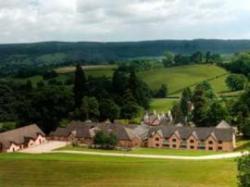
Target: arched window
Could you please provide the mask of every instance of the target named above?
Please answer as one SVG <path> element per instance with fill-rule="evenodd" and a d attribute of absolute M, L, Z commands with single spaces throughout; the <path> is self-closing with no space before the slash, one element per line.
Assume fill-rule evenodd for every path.
<path fill-rule="evenodd" d="M 192 139 L 191 138 L 190 143 L 194 143 L 194 140 Z"/>
<path fill-rule="evenodd" d="M 212 143 L 213 145 L 213 141 L 209 141 L 210 146 Z"/>
<path fill-rule="evenodd" d="M 177 142 L 176 141 L 175 137 L 174 139 L 172 139 L 173 142 Z"/>
<path fill-rule="evenodd" d="M 157 137 L 156 136 L 155 141 L 159 141 L 159 138 Z"/>

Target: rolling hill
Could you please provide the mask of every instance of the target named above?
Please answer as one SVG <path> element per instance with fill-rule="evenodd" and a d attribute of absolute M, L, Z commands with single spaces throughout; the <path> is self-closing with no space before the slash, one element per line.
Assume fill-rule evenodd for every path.
<path fill-rule="evenodd" d="M 129 42 L 43 42 L 37 43 L 15 44 L 0 44 L 0 68 L 5 68 L 4 71 L 11 71 L 12 65 L 15 65 L 17 69 L 28 65 L 42 67 L 40 66 L 63 64 L 67 63 L 71 64 L 75 61 L 80 60 L 84 60 L 91 64 L 98 62 L 98 64 L 103 63 L 107 63 L 107 61 L 144 57 L 159 57 L 166 51 L 170 51 L 175 53 L 188 54 L 198 51 L 205 52 L 209 51 L 213 53 L 227 54 L 231 54 L 242 51 L 250 50 L 250 40 L 208 40 L 201 39 L 197 40 L 163 40 L 151 41 Z"/>

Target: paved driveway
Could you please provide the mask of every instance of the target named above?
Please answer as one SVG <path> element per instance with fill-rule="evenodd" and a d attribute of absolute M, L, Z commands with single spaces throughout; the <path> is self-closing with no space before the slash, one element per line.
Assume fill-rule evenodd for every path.
<path fill-rule="evenodd" d="M 51 151 L 65 146 L 69 143 L 68 142 L 58 141 L 49 141 L 43 144 L 28 148 L 22 150 L 19 152 L 30 153 L 42 153 L 51 152 Z"/>

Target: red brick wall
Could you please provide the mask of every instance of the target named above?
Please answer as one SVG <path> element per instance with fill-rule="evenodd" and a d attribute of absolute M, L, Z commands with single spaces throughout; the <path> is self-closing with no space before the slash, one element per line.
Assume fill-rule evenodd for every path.
<path fill-rule="evenodd" d="M 179 149 L 180 147 L 181 139 L 175 134 L 174 134 L 169 138 L 169 142 L 170 148 Z"/>
<path fill-rule="evenodd" d="M 217 143 L 217 141 L 211 136 L 210 135 L 207 139 L 206 141 L 205 139 L 206 150 L 215 151 L 217 151 L 217 146 L 218 148 Z"/>
<path fill-rule="evenodd" d="M 126 149 L 126 147 L 130 148 L 135 147 L 140 147 L 142 143 L 140 139 L 136 137 L 131 140 L 122 140 L 118 141 L 118 146 L 121 147 L 125 147 Z"/>
<path fill-rule="evenodd" d="M 159 134 L 157 133 L 155 134 L 149 138 L 148 139 L 148 147 L 155 148 L 160 148 L 162 147 L 164 138 Z"/>
<path fill-rule="evenodd" d="M 193 149 L 197 150 L 198 148 L 199 143 L 197 139 L 193 136 L 190 136 L 187 140 L 187 149 Z"/>

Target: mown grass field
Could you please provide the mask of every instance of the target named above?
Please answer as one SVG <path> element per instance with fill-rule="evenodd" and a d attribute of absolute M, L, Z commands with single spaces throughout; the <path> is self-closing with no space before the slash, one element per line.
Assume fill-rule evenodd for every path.
<path fill-rule="evenodd" d="M 233 187 L 237 186 L 237 174 L 236 161 L 232 160 L 202 161 L 196 161 L 148 159 L 89 156 L 69 154 L 47 154 L 33 155 L 13 153 L 14 154 L 0 154 L 0 187 L 40 187 L 49 186 L 58 187 L 80 187 L 84 186 L 121 187 L 137 186 L 148 187 L 164 186 L 171 187 Z"/>
<path fill-rule="evenodd" d="M 215 92 L 220 92 L 229 90 L 226 86 L 224 79 L 226 78 L 225 74 L 227 74 L 227 71 L 222 68 L 219 67 L 214 65 L 188 65 L 184 66 L 181 66 L 169 68 L 166 68 L 156 69 L 139 73 L 139 76 L 144 79 L 152 89 L 157 89 L 162 85 L 160 84 L 164 84 L 168 85 L 170 95 L 179 95 L 179 94 L 182 90 L 183 89 L 187 87 L 192 87 L 192 86 L 201 82 L 205 80 L 208 80 L 214 78 L 214 80 L 209 81 L 212 85 L 212 86 L 215 90 Z M 221 77 L 219 77 L 223 75 L 225 76 Z"/>

